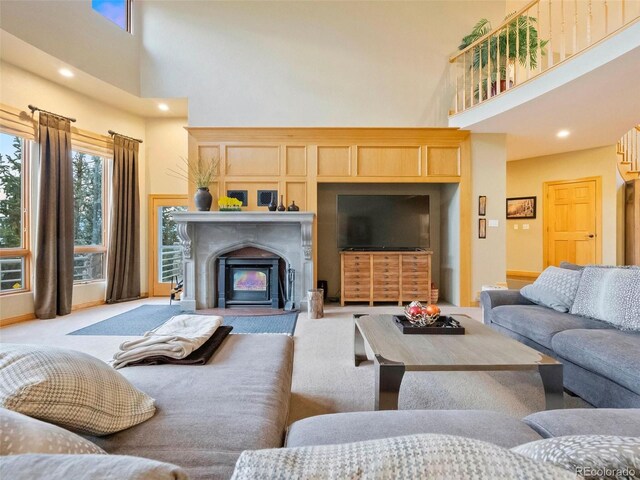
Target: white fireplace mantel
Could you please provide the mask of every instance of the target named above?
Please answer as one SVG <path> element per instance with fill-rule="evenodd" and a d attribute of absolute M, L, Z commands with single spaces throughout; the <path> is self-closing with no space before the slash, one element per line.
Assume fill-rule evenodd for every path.
<path fill-rule="evenodd" d="M 181 303 L 183 310 L 191 310 L 214 307 L 216 290 L 215 261 L 219 256 L 230 251 L 248 246 L 253 246 L 269 250 L 285 259 L 289 267 L 297 271 L 295 294 L 297 304 L 304 303 L 303 295 L 306 290 L 313 288 L 312 238 L 312 228 L 315 214 L 310 212 L 177 212 L 172 215 L 178 227 L 178 232 L 184 252 L 184 289 Z"/>

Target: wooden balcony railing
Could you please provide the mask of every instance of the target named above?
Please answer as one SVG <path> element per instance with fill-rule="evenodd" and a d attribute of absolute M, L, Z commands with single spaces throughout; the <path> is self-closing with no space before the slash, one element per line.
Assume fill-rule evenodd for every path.
<path fill-rule="evenodd" d="M 451 113 L 455 114 L 482 103 L 543 73 L 582 52 L 632 23 L 640 20 L 640 0 L 534 0 L 509 16 L 494 29 L 487 20 L 480 21 L 476 26 L 473 33 L 464 39 L 459 52 L 450 57 L 452 80 L 455 92 L 454 104 Z"/>
<path fill-rule="evenodd" d="M 617 144 L 618 162 L 618 169 L 622 177 L 626 180 L 636 179 L 640 178 L 640 125 L 637 125 L 621 137 Z"/>

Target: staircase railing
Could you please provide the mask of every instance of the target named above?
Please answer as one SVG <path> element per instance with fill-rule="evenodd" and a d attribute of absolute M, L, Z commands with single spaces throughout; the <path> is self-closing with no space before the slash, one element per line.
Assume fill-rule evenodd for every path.
<path fill-rule="evenodd" d="M 640 2 L 636 0 L 533 0 L 519 10 L 510 15 L 497 27 L 492 29 L 489 22 L 479 24 L 472 35 L 459 47 L 460 51 L 450 57 L 452 79 L 455 91 L 454 105 L 450 113 L 455 114 L 482 103 L 515 87 L 553 68 L 640 19 Z"/>
<path fill-rule="evenodd" d="M 630 180 L 640 178 L 640 154 L 639 150 L 640 144 L 640 125 L 637 125 L 621 137 L 617 144 L 618 162 L 618 169 L 622 177 L 626 180 Z"/>

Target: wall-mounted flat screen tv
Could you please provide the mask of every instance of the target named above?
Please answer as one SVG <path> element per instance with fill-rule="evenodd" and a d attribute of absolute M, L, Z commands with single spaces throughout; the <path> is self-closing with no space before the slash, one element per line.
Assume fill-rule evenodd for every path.
<path fill-rule="evenodd" d="M 387 249 L 428 248 L 430 243 L 429 195 L 337 195 L 338 248 L 345 249 Z"/>

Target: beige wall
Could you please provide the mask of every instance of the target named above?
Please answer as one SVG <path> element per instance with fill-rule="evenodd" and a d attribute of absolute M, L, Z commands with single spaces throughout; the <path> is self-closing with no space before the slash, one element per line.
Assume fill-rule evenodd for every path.
<path fill-rule="evenodd" d="M 472 240 L 471 256 L 472 260 L 472 299 L 477 301 L 479 292 L 483 284 L 493 284 L 506 281 L 506 224 L 504 210 L 507 179 L 506 166 L 506 137 L 502 134 L 472 134 L 471 138 L 472 196 L 471 204 Z M 486 214 L 483 218 L 487 219 L 486 239 L 478 239 L 478 221 L 480 217 L 478 213 L 478 196 L 487 196 Z M 493 227 L 489 225 L 490 220 L 498 221 L 498 226 Z"/>
<path fill-rule="evenodd" d="M 440 184 L 318 184 L 318 279 L 328 280 L 329 296 L 337 297 L 340 289 L 340 257 L 337 245 L 337 195 L 341 194 L 368 195 L 391 195 L 410 194 L 429 195 L 430 209 L 430 248 L 433 252 L 432 261 L 432 281 L 439 285 L 440 261 Z"/>
<path fill-rule="evenodd" d="M 445 126 L 454 91 L 450 87 L 448 57 L 480 18 L 487 17 L 498 23 L 505 15 L 505 1 L 371 1 L 311 2 L 165 1 L 146 0 L 138 3 L 141 19 L 141 90 L 145 97 L 189 97 L 189 124 L 196 126 Z"/>
<path fill-rule="evenodd" d="M 604 264 L 616 264 L 620 259 L 620 238 L 623 232 L 619 204 L 621 198 L 618 192 L 619 187 L 616 163 L 617 159 L 615 145 L 598 148 L 508 162 L 507 167 L 507 197 L 514 197 L 535 195 L 537 199 L 537 217 L 533 219 L 507 221 L 507 269 L 513 271 L 540 272 L 543 268 L 543 182 L 565 180 L 596 176 L 602 177 L 602 260 Z M 529 225 L 529 229 L 523 229 L 523 225 Z M 516 223 L 519 228 L 514 230 Z"/>
<path fill-rule="evenodd" d="M 144 140 L 140 147 L 140 177 L 139 181 L 141 209 L 141 285 L 143 294 L 148 291 L 147 278 L 147 197 L 153 187 L 153 193 L 186 193 L 186 183 L 166 176 L 165 171 L 166 167 L 172 165 L 174 157 L 187 156 L 187 134 L 182 127 L 185 123 L 185 119 L 149 120 L 121 111 L 6 63 L 2 62 L 0 66 L 2 73 L 2 81 L 0 87 L 0 102 L 16 108 L 26 109 L 26 105 L 31 103 L 51 111 L 77 118 L 76 127 L 93 132 L 105 135 L 109 129 Z M 2 318 L 9 318 L 33 313 L 33 292 L 0 297 L 0 311 Z M 106 282 L 95 283 L 74 285 L 73 306 L 75 307 L 104 300 Z M 36 234 L 32 229 L 32 240 Z M 149 142 L 150 137 L 153 141 L 153 147 Z"/>

